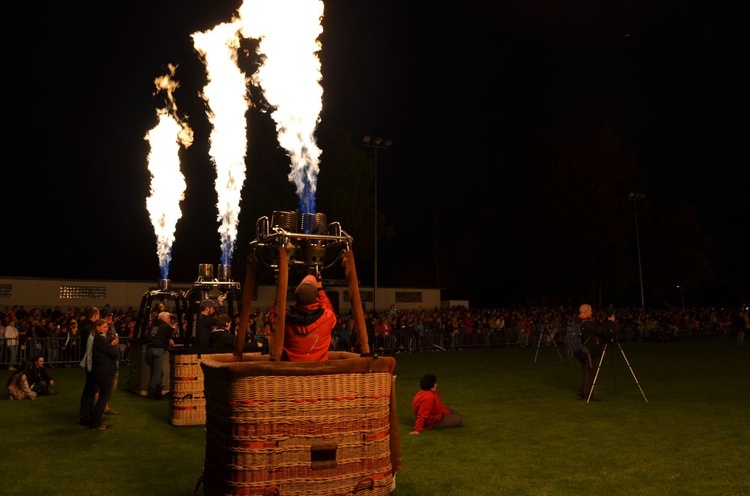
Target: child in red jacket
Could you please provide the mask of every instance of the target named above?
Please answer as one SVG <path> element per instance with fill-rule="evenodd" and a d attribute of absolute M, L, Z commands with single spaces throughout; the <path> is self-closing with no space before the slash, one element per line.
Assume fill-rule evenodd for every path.
<path fill-rule="evenodd" d="M 410 434 L 417 435 L 424 429 L 458 427 L 462 426 L 462 418 L 456 410 L 447 407 L 441 400 L 436 390 L 437 384 L 437 380 L 435 375 L 427 374 L 420 379 L 420 390 L 415 396 L 412 403 L 412 407 L 416 418 L 414 429 Z"/>

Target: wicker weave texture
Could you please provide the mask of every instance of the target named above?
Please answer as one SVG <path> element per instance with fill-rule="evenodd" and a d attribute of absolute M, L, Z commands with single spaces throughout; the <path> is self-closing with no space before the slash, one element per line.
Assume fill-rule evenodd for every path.
<path fill-rule="evenodd" d="M 207 462 L 205 466 L 204 493 L 208 496 L 234 496 L 238 495 L 261 496 L 301 496 L 388 496 L 392 491 L 394 478 L 390 472 L 376 473 L 365 477 L 356 472 L 345 475 L 338 475 L 323 473 L 320 478 L 312 479 L 303 477 L 295 478 L 288 477 L 283 482 L 277 483 L 270 482 L 273 474 L 268 474 L 266 482 L 256 482 L 234 483 L 221 478 L 213 464 Z"/>
<path fill-rule="evenodd" d="M 206 423 L 206 415 L 204 391 L 204 375 L 200 366 L 201 356 L 194 354 L 170 354 L 170 407 L 169 420 L 172 425 L 200 425 Z"/>
<path fill-rule="evenodd" d="M 176 426 L 195 425 L 202 425 L 206 423 L 206 406 L 204 388 L 204 374 L 200 364 L 204 357 L 217 356 L 217 354 L 202 354 L 170 353 L 170 405 L 169 420 L 171 424 Z M 245 353 L 244 357 L 259 355 L 259 353 Z"/>
<path fill-rule="evenodd" d="M 210 368 L 205 368 L 206 454 L 203 483 L 206 494 L 276 494 L 290 496 L 386 495 L 391 493 L 393 477 L 390 455 L 390 403 L 393 375 L 385 372 L 287 376 L 243 375 L 228 381 L 224 374 L 212 374 Z"/>

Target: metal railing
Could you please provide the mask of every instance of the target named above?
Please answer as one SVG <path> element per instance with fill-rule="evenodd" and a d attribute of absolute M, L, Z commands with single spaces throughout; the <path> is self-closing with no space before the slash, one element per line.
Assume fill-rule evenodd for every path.
<path fill-rule="evenodd" d="M 0 366 L 6 367 L 19 365 L 22 361 L 33 359 L 40 355 L 44 357 L 46 366 L 51 368 L 70 367 L 78 367 L 85 351 L 85 345 L 78 341 L 70 341 L 66 338 L 26 338 L 20 340 L 20 344 L 15 347 L 7 346 L 5 339 L 0 345 Z M 130 355 L 130 337 L 120 337 L 118 346 L 120 351 L 120 364 L 128 364 Z M 15 357 L 10 356 L 15 352 Z"/>
<path fill-rule="evenodd" d="M 565 336 L 537 327 L 530 333 L 526 333 L 518 326 L 510 326 L 502 329 L 489 329 L 475 328 L 469 333 L 464 327 L 455 331 L 445 328 L 434 328 L 421 331 L 404 328 L 395 329 L 386 336 L 370 333 L 367 338 L 372 351 L 381 354 L 394 354 L 406 352 L 440 351 L 479 348 L 491 348 L 536 346 L 541 335 L 545 337 L 544 345 L 552 345 L 550 338 L 555 339 L 557 344 L 565 347 Z M 11 349 L 4 340 L 0 344 L 0 367 L 7 368 L 12 364 L 17 365 L 23 360 L 32 359 L 39 355 L 44 356 L 47 367 L 78 367 L 86 347 L 79 342 L 71 342 L 64 338 L 26 338 L 16 347 L 16 360 L 10 360 Z M 672 326 L 663 325 L 648 326 L 620 326 L 616 338 L 621 341 L 642 340 L 659 341 L 683 339 L 698 335 L 719 335 L 721 330 L 706 327 L 695 333 L 681 333 Z M 128 364 L 130 359 L 130 337 L 119 337 L 120 364 Z M 335 332 L 332 338 L 332 350 L 349 351 L 354 344 L 350 337 L 348 350 Z"/>

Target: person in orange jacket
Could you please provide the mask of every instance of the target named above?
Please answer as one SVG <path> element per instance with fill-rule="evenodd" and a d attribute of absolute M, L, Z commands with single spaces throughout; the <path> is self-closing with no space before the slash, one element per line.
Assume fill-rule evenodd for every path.
<path fill-rule="evenodd" d="M 435 375 L 427 374 L 420 379 L 420 391 L 417 392 L 412 402 L 412 407 L 416 419 L 414 428 L 409 435 L 418 435 L 424 429 L 432 429 L 458 427 L 462 425 L 463 420 L 459 413 L 454 409 L 447 407 L 442 401 L 436 390 L 437 386 L 437 379 Z"/>
<path fill-rule="evenodd" d="M 282 360 L 297 362 L 322 361 L 328 361 L 328 351 L 330 347 L 332 331 L 338 321 L 331 302 L 323 289 L 322 282 L 313 275 L 306 275 L 295 290 L 295 303 L 288 308 L 285 316 L 284 343 L 283 347 Z"/>

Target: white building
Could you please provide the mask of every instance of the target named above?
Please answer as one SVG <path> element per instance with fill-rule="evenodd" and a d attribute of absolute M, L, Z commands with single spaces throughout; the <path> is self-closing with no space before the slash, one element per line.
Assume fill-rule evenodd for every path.
<path fill-rule="evenodd" d="M 145 298 L 153 291 L 159 291 L 158 282 L 57 279 L 24 278 L 16 277 L 0 277 L 0 306 L 9 308 L 15 305 L 22 305 L 27 309 L 38 307 L 83 308 L 91 305 L 101 307 L 108 304 L 114 308 L 126 309 L 131 308 L 138 309 Z M 377 304 L 380 310 L 386 310 L 393 305 L 399 309 L 432 309 L 441 307 L 440 289 L 402 288 L 389 288 L 378 286 Z M 351 308 L 348 284 L 343 280 L 324 281 L 325 288 L 335 308 L 340 312 L 348 312 Z M 265 311 L 273 305 L 277 288 L 273 286 L 259 286 L 254 288 L 252 308 Z M 185 294 L 193 289 L 195 283 L 189 282 L 179 283 L 170 281 L 169 290 L 177 295 Z M 366 311 L 372 310 L 373 294 L 373 287 L 359 287 L 362 302 Z M 212 290 L 209 283 L 202 284 L 212 291 L 211 296 L 217 296 L 222 289 L 221 284 Z M 293 301 L 294 285 L 290 284 L 287 293 L 287 302 Z M 242 288 L 237 282 L 237 301 L 242 299 Z"/>

